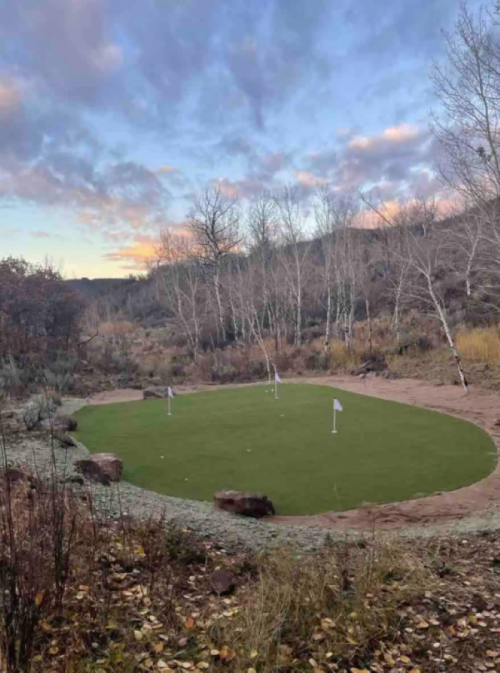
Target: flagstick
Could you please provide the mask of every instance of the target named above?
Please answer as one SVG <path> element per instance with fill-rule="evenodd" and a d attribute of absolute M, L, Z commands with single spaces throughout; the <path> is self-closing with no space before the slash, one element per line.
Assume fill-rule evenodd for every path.
<path fill-rule="evenodd" d="M 278 399 L 278 384 L 276 378 L 275 381 L 275 399 Z"/>
<path fill-rule="evenodd" d="M 173 415 L 171 413 L 171 400 L 170 396 L 168 396 L 167 401 L 168 407 L 168 411 L 167 415 L 169 416 Z"/>
<path fill-rule="evenodd" d="M 333 425 L 332 434 L 336 434 L 337 433 L 336 426 L 336 410 L 334 405 L 333 412 Z"/>

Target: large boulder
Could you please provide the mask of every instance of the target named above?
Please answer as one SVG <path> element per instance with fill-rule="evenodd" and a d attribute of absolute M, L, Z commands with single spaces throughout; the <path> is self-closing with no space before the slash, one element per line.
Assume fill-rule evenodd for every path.
<path fill-rule="evenodd" d="M 168 387 L 160 386 L 151 386 L 143 391 L 143 400 L 152 399 L 160 399 L 168 397 Z"/>
<path fill-rule="evenodd" d="M 112 482 L 118 482 L 121 480 L 123 471 L 123 463 L 120 457 L 115 454 L 109 453 L 97 453 L 91 455 L 87 458 L 76 461 L 75 465 L 77 470 L 87 479 L 106 485 L 108 485 Z"/>
<path fill-rule="evenodd" d="M 275 510 L 272 502 L 266 495 L 260 493 L 244 492 L 231 490 L 229 491 L 223 491 L 215 493 L 214 498 L 215 506 L 219 509 L 248 517 L 259 518 L 275 514 Z"/>

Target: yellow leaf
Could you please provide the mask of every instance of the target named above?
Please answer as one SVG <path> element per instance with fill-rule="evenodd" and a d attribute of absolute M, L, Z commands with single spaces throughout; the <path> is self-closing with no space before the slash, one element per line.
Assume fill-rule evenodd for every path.
<path fill-rule="evenodd" d="M 257 657 L 258 655 L 258 651 L 254 649 L 250 651 L 250 658 L 253 659 Z"/>
<path fill-rule="evenodd" d="M 256 673 L 256 670 L 255 669 L 251 667 L 252 668 L 248 668 L 247 671 L 247 673 Z"/>
<path fill-rule="evenodd" d="M 42 604 L 45 593 L 44 591 L 41 591 L 36 594 L 35 603 L 37 607 L 40 607 L 41 603 Z"/>
<path fill-rule="evenodd" d="M 164 644 L 162 643 L 156 643 L 154 646 L 155 651 L 156 653 L 160 653 L 163 652 L 164 648 Z"/>
<path fill-rule="evenodd" d="M 209 664 L 206 662 L 205 662 L 201 661 L 203 662 L 198 662 L 197 667 L 198 669 L 203 670 L 207 669 L 209 668 Z"/>
<path fill-rule="evenodd" d="M 152 659 L 149 658 L 145 660 L 144 665 L 149 668 L 152 668 L 154 663 Z"/>
<path fill-rule="evenodd" d="M 404 655 L 403 654 L 400 658 L 400 660 L 402 663 L 409 664 L 411 663 L 411 659 L 408 657 Z"/>
<path fill-rule="evenodd" d="M 426 621 L 422 620 L 416 626 L 417 629 L 426 629 L 430 626 L 429 625 Z"/>
<path fill-rule="evenodd" d="M 214 657 L 218 656 L 220 654 L 219 650 L 215 649 L 213 649 L 210 651 L 210 655 Z"/>
<path fill-rule="evenodd" d="M 420 669 L 414 668 L 408 673 L 421 673 Z"/>
<path fill-rule="evenodd" d="M 143 547 L 141 546 L 139 546 L 136 551 L 139 554 L 144 555 L 145 553 L 145 551 Z"/>
<path fill-rule="evenodd" d="M 135 639 L 138 641 L 142 641 L 143 637 L 142 631 L 136 630 L 134 632 Z"/>
<path fill-rule="evenodd" d="M 395 660 L 394 659 L 390 654 L 386 653 L 385 655 L 384 653 L 384 659 L 386 663 L 392 666 L 396 665 L 395 664 Z"/>
<path fill-rule="evenodd" d="M 52 655 L 54 655 L 58 654 L 59 650 L 60 649 L 56 646 L 54 646 L 49 649 L 49 653 Z"/>
<path fill-rule="evenodd" d="M 350 635 L 348 635 L 347 638 L 348 643 L 353 645 L 357 645 L 357 641 Z"/>

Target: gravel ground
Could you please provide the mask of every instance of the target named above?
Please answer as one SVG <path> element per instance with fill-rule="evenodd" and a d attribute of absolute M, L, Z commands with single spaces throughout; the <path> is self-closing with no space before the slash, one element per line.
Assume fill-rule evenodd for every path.
<path fill-rule="evenodd" d="M 70 483 L 72 488 L 81 493 L 90 493 L 96 511 L 105 517 L 118 518 L 121 514 L 146 519 L 152 516 L 164 516 L 165 521 L 191 529 L 203 538 L 212 538 L 225 547 L 259 550 L 271 546 L 295 546 L 306 552 L 324 544 L 326 538 L 362 537 L 373 533 L 344 530 L 339 531 L 306 525 L 282 525 L 247 519 L 216 510 L 211 503 L 176 498 L 150 492 L 125 482 L 107 487 L 94 484 L 79 485 L 71 482 L 76 475 L 74 462 L 90 454 L 83 443 L 68 449 L 57 446 L 52 450 L 51 442 L 39 433 L 33 435 L 25 433 L 9 443 L 7 452 L 9 464 L 36 473 L 39 477 L 50 476 L 55 465 L 60 479 Z M 447 534 L 462 535 L 500 528 L 500 509 L 494 508 L 486 514 L 464 518 L 451 525 L 447 524 L 414 527 L 405 526 L 384 535 L 427 536 Z M 86 404 L 83 400 L 70 399 L 65 401 L 62 409 L 63 413 L 73 413 Z"/>

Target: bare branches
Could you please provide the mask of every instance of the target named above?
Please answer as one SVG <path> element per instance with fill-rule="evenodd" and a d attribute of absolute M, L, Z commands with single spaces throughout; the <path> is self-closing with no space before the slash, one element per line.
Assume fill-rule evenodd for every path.
<path fill-rule="evenodd" d="M 445 65 L 435 65 L 432 72 L 432 82 L 445 115 L 433 115 L 433 131 L 442 149 L 444 157 L 440 167 L 442 177 L 448 185 L 474 202 L 484 202 L 500 196 L 500 159 L 499 155 L 500 127 L 500 54 L 497 34 L 493 30 L 487 14 L 482 9 L 475 16 L 463 5 L 453 33 L 445 33 L 447 60 Z"/>

